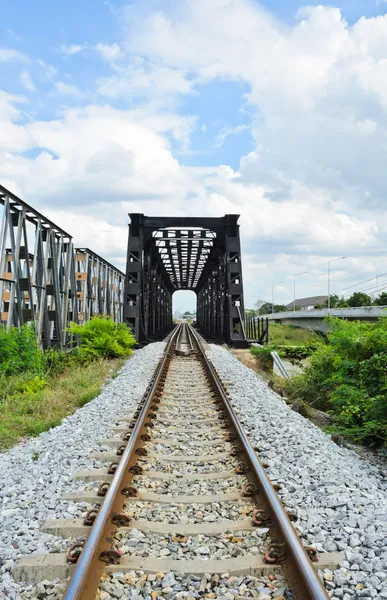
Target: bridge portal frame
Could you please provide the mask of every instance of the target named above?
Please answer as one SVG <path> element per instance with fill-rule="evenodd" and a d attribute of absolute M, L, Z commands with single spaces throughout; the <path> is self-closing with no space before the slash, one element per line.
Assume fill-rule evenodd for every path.
<path fill-rule="evenodd" d="M 176 290 L 193 290 L 197 296 L 197 327 L 204 337 L 225 342 L 231 345 L 245 346 L 242 268 L 238 215 L 230 214 L 220 217 L 150 217 L 140 213 L 129 213 L 130 218 L 124 300 L 124 319 L 131 327 L 139 343 L 146 343 L 158 339 L 167 333 L 173 325 L 172 314 L 172 295 Z"/>

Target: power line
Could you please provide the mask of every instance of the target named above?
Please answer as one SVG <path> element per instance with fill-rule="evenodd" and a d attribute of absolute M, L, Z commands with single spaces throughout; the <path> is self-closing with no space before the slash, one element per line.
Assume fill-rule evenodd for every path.
<path fill-rule="evenodd" d="M 385 274 L 376 275 L 378 276 L 372 278 L 358 283 L 343 289 L 342 291 L 345 291 L 349 289 L 354 289 L 352 288 L 357 287 L 369 282 L 385 276 L 387 276 L 387 273 L 383 273 Z"/>
<path fill-rule="evenodd" d="M 356 292 L 364 293 L 376 291 L 383 288 L 381 287 L 387 285 L 387 281 L 380 281 L 376 284 L 372 284 L 364 288 L 356 290 L 352 293 L 358 293 Z M 346 293 L 348 294 L 343 294 L 347 296 L 350 294 Z"/>
<path fill-rule="evenodd" d="M 382 286 L 387 284 L 387 282 L 386 281 L 382 281 L 377 284 L 373 284 L 362 289 L 357 290 L 358 292 L 365 293 L 369 291 L 377 290 Z M 356 293 L 355 291 L 352 293 Z"/>

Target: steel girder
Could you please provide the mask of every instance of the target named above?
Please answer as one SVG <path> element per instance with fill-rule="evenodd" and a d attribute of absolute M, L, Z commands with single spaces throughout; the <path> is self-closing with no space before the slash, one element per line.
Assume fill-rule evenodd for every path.
<path fill-rule="evenodd" d="M 46 347 L 55 345 L 64 347 L 72 341 L 66 328 L 71 321 L 78 323 L 89 320 L 91 316 L 98 314 L 109 314 L 115 321 L 122 322 L 122 317 L 124 274 L 109 263 L 88 249 L 75 249 L 70 235 L 8 190 L 0 185 L 0 204 L 3 214 L 0 229 L 0 322 L 8 327 L 22 325 L 27 322 L 35 322 L 35 330 L 39 345 Z"/>
<path fill-rule="evenodd" d="M 178 290 L 191 290 L 197 294 L 197 327 L 205 337 L 236 345 L 245 345 L 242 271 L 238 215 L 227 215 L 218 218 L 176 217 L 150 217 L 134 212 L 130 218 L 125 288 L 124 319 L 132 328 L 138 341 L 144 343 L 162 337 L 172 326 L 172 294 Z"/>

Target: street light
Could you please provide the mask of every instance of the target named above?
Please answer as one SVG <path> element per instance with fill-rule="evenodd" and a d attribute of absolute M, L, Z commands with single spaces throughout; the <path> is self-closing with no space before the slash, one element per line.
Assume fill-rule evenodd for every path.
<path fill-rule="evenodd" d="M 347 257 L 338 257 L 340 258 L 333 259 L 330 261 L 328 261 L 328 313 L 330 310 L 330 264 L 333 262 L 345 259 Z"/>
<path fill-rule="evenodd" d="M 294 292 L 293 309 L 295 313 L 296 311 L 296 307 L 295 303 L 296 295 L 295 289 L 296 291 L 296 284 L 295 280 L 296 276 L 297 276 L 308 273 L 308 271 L 304 271 L 306 272 L 301 272 L 293 275 L 294 281 Z"/>
<path fill-rule="evenodd" d="M 274 311 L 274 288 L 275 286 L 280 284 L 284 282 L 282 281 L 280 282 L 278 282 L 274 284 L 272 284 L 272 315 Z"/>

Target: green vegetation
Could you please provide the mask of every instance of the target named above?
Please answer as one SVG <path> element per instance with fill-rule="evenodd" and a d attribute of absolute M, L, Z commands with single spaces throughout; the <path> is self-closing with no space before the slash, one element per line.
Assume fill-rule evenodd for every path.
<path fill-rule="evenodd" d="M 320 410 L 330 413 L 334 420 L 334 431 L 366 445 L 387 445 L 387 319 L 381 317 L 376 323 L 362 322 L 353 322 L 330 318 L 330 331 L 327 342 L 318 342 L 317 349 L 310 358 L 303 374 L 294 377 L 285 384 L 290 401 L 300 401 Z"/>
<path fill-rule="evenodd" d="M 268 371 L 272 369 L 272 358 L 270 354 L 273 351 L 277 351 L 280 357 L 289 359 L 289 360 L 298 362 L 303 359 L 311 355 L 317 346 L 320 336 L 314 332 L 306 329 L 298 328 L 292 325 L 269 324 L 269 344 L 262 347 L 252 346 L 250 350 L 253 355 L 257 358 L 259 366 L 264 370 Z"/>
<path fill-rule="evenodd" d="M 126 325 L 114 323 L 110 318 L 95 317 L 83 325 L 70 324 L 70 331 L 79 336 L 80 347 L 68 353 L 51 348 L 44 352 L 37 346 L 33 326 L 29 324 L 8 330 L 0 326 L 0 448 L 3 449 L 17 442 L 20 437 L 37 435 L 60 423 L 63 418 L 77 408 L 83 406 L 98 395 L 105 380 L 121 366 L 123 357 L 130 355 L 135 339 Z"/>
<path fill-rule="evenodd" d="M 136 341 L 129 328 L 123 323 L 115 323 L 112 319 L 99 316 L 93 318 L 88 322 L 81 325 L 73 323 L 70 324 L 68 331 L 78 336 L 80 341 L 80 347 L 78 353 L 78 359 L 82 362 L 86 362 L 100 358 L 124 357 L 131 354 L 131 349 L 134 345 Z"/>
<path fill-rule="evenodd" d="M 319 335 L 308 329 L 299 328 L 292 325 L 282 325 L 269 322 L 269 343 L 271 344 L 289 346 L 294 345 L 298 346 L 312 344 L 319 339 Z"/>
<path fill-rule="evenodd" d="M 252 346 L 249 351 L 257 358 L 260 367 L 265 370 L 272 370 L 273 361 L 271 355 L 271 351 L 276 351 L 281 358 L 285 358 L 295 363 L 298 363 L 302 360 L 312 355 L 316 348 L 316 346 L 312 344 L 297 346 L 282 346 L 275 344 L 271 344 L 261 347 Z"/>

